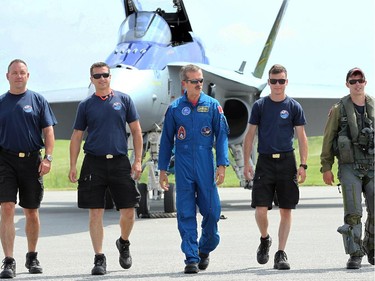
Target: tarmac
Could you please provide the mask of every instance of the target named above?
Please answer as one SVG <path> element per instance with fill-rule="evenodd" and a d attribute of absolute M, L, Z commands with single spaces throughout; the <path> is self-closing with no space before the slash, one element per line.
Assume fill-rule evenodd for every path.
<path fill-rule="evenodd" d="M 336 187 L 300 187 L 301 198 L 297 209 L 292 211 L 293 223 L 286 250 L 291 267 L 290 270 L 273 270 L 273 257 L 277 250 L 279 215 L 277 206 L 269 212 L 269 232 L 273 240 L 270 252 L 270 261 L 263 266 L 256 262 L 256 251 L 259 244 L 259 233 L 254 216 L 254 210 L 250 206 L 250 191 L 242 188 L 219 188 L 222 204 L 222 214 L 225 218 L 220 220 L 219 225 L 221 241 L 217 249 L 211 253 L 209 267 L 204 271 L 191 275 L 184 274 L 184 256 L 180 249 L 180 240 L 175 215 L 164 218 L 155 215 L 151 218 L 137 218 L 130 238 L 133 266 L 127 270 L 121 268 L 118 261 L 118 251 L 114 243 L 120 234 L 118 223 L 119 213 L 115 210 L 106 210 L 104 217 L 104 252 L 107 258 L 107 274 L 103 276 L 91 276 L 91 270 L 93 266 L 94 255 L 88 230 L 88 211 L 76 208 L 76 191 L 46 191 L 40 211 L 41 223 L 41 232 L 37 250 L 39 259 L 44 270 L 43 274 L 29 274 L 24 266 L 27 244 L 24 232 L 25 222 L 22 209 L 17 206 L 15 222 L 16 226 L 16 236 L 14 257 L 17 263 L 17 275 L 14 279 L 23 280 L 57 280 L 61 281 L 110 280 L 174 280 L 178 281 L 193 280 L 215 281 L 246 280 L 375 280 L 374 267 L 367 262 L 367 257 L 363 258 L 362 267 L 358 270 L 349 270 L 345 268 L 348 257 L 344 251 L 342 237 L 337 231 L 337 227 L 343 224 L 343 211 L 341 195 Z M 151 201 L 151 211 L 158 215 L 162 210 L 162 201 Z M 199 224 L 202 218 L 197 214 Z"/>

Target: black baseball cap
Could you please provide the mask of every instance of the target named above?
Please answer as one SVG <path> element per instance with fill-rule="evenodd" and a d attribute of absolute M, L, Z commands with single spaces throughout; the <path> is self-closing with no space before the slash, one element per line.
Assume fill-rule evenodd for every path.
<path fill-rule="evenodd" d="M 360 68 L 356 67 L 351 69 L 350 69 L 347 74 L 346 77 L 346 81 L 348 81 L 350 76 L 358 74 L 356 75 L 362 75 L 362 76 L 364 80 L 366 79 L 364 73 Z"/>

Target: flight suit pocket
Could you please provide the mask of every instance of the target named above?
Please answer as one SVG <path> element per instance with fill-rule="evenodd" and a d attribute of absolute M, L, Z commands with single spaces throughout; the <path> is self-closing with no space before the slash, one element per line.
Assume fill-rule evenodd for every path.
<path fill-rule="evenodd" d="M 353 145 L 350 139 L 346 136 L 340 136 L 339 135 L 337 144 L 338 142 L 339 159 L 341 164 L 347 164 L 354 163 L 354 156 Z"/>

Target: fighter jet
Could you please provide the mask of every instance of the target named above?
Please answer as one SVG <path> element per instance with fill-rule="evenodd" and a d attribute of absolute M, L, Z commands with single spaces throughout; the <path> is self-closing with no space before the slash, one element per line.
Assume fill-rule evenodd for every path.
<path fill-rule="evenodd" d="M 164 199 L 164 212 L 169 213 L 175 211 L 175 187 L 172 183 L 168 191 L 164 192 L 160 189 L 157 165 L 159 143 L 164 115 L 169 104 L 183 93 L 178 73 L 181 67 L 192 62 L 202 68 L 205 81 L 203 91 L 218 100 L 222 106 L 230 128 L 229 141 L 229 149 L 233 157 L 232 165 L 242 187 L 251 189 L 251 182 L 246 181 L 243 175 L 243 164 L 242 145 L 253 102 L 259 98 L 262 91 L 267 84 L 262 77 L 283 17 L 287 8 L 288 0 L 283 0 L 278 14 L 257 64 L 251 75 L 244 75 L 245 62 L 235 71 L 220 69 L 210 66 L 202 42 L 193 32 L 183 0 L 171 0 L 163 8 L 157 5 L 164 1 L 144 0 L 122 0 L 126 16 L 119 29 L 117 45 L 105 61 L 111 67 L 111 87 L 131 96 L 139 112 L 141 125 L 144 135 L 144 151 L 148 158 L 144 162 L 143 167 L 148 173 L 148 183 L 137 183 L 142 197 L 140 206 L 137 211 L 138 217 L 147 217 L 150 213 L 150 199 Z"/>

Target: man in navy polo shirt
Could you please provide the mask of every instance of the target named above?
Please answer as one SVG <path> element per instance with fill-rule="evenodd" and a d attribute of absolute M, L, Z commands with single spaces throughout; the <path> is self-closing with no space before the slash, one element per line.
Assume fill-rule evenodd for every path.
<path fill-rule="evenodd" d="M 25 265 L 32 274 L 39 273 L 43 271 L 37 258 L 36 248 L 38 240 L 40 228 L 39 214 L 38 209 L 42 200 L 44 187 L 42 176 L 50 172 L 54 142 L 54 131 L 53 126 L 58 123 L 51 109 L 44 97 L 37 93 L 27 89 L 27 82 L 29 78 L 28 68 L 24 60 L 16 59 L 9 64 L 6 76 L 10 85 L 9 91 L 0 97 L 0 196 L 1 212 L 0 235 L 5 257 L 3 261 L 3 269 L 0 274 L 0 278 L 12 278 L 16 276 L 16 263 L 13 255 L 15 235 L 14 217 L 15 213 L 15 205 L 17 201 L 17 193 L 19 193 L 19 204 L 23 209 L 26 220 L 25 230 L 28 243 L 28 248 Z M 46 156 L 42 159 L 40 151 L 44 147 Z M 43 143 L 42 133 L 45 139 Z"/>
<path fill-rule="evenodd" d="M 105 193 L 108 188 L 117 208 L 120 212 L 120 222 L 121 234 L 116 244 L 120 254 L 119 261 L 121 266 L 126 269 L 131 268 L 132 260 L 129 249 L 129 238 L 135 219 L 135 208 L 139 206 L 140 195 L 134 181 L 140 178 L 142 168 L 141 164 L 143 141 L 138 113 L 129 95 L 110 89 L 111 78 L 109 66 L 103 62 L 93 63 L 90 69 L 90 78 L 95 88 L 96 92 L 84 100 L 79 104 L 70 145 L 70 167 L 69 178 L 71 182 L 78 182 L 78 207 L 89 209 L 89 218 L 90 234 L 93 247 L 95 253 L 94 266 L 91 272 L 92 275 L 106 275 L 106 258 L 103 252 L 103 217 L 105 205 Z M 87 137 L 83 149 L 85 154 L 79 178 L 77 181 L 77 160 L 85 130 L 87 130 Z M 128 155 L 126 123 L 128 123 L 133 138 L 134 154 L 134 163 L 130 163 Z"/>
<path fill-rule="evenodd" d="M 257 252 L 257 262 L 265 265 L 269 259 L 269 251 L 272 241 L 268 231 L 268 210 L 272 208 L 272 202 L 276 193 L 279 203 L 280 221 L 278 235 L 278 249 L 274 257 L 274 269 L 283 270 L 289 270 L 290 268 L 285 249 L 291 227 L 292 217 L 292 209 L 295 209 L 299 201 L 299 188 L 298 183 L 304 183 L 306 176 L 308 149 L 307 139 L 304 127 L 306 121 L 303 109 L 299 103 L 286 95 L 285 90 L 288 84 L 287 71 L 282 65 L 275 64 L 269 71 L 268 83 L 271 93 L 255 102 L 252 109 L 247 132 L 244 142 L 244 176 L 249 180 L 253 179 L 252 200 L 251 207 L 256 208 L 255 215 L 256 221 L 261 234 L 259 246 Z M 258 130 L 258 156 L 255 173 L 251 164 L 250 159 L 255 137 Z M 297 168 L 293 145 L 294 133 L 296 133 L 299 146 L 300 164 Z"/>

